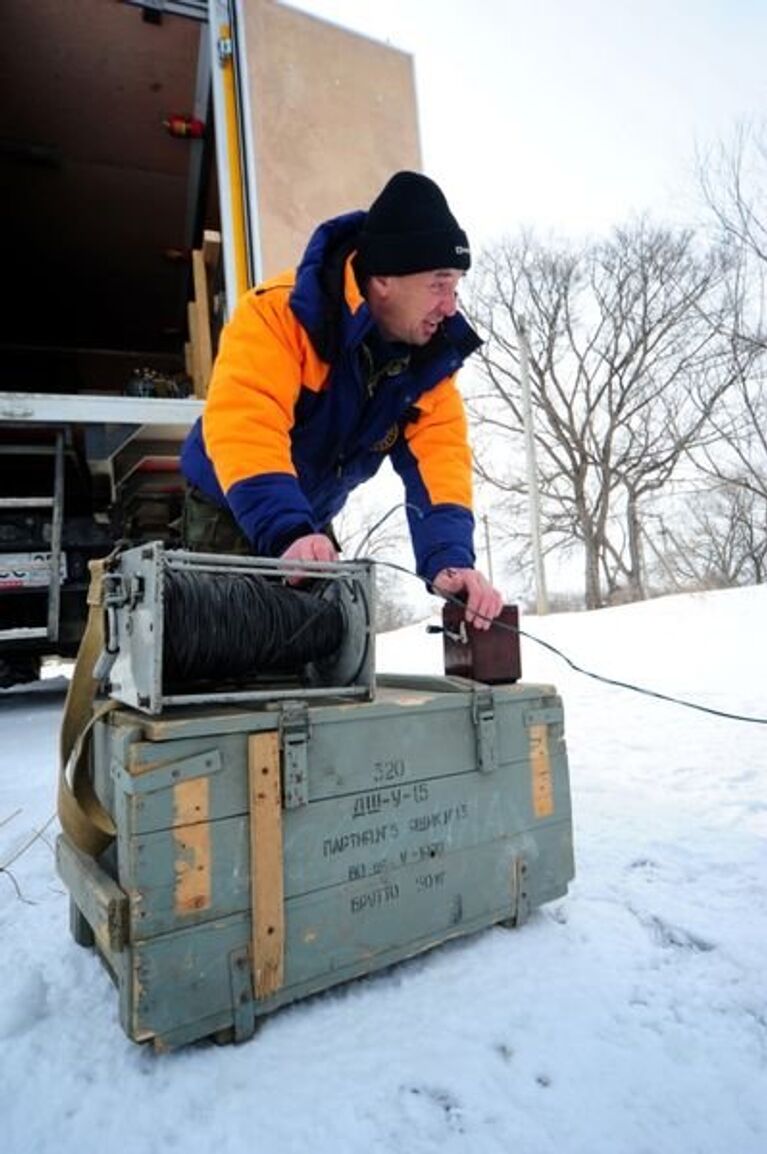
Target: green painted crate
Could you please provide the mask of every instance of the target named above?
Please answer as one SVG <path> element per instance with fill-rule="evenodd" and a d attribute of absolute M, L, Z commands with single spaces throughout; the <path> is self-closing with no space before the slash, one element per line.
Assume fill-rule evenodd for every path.
<path fill-rule="evenodd" d="M 374 702 L 347 704 L 293 702 L 266 708 L 177 709 L 156 718 L 118 709 L 96 724 L 92 772 L 97 792 L 118 828 L 115 842 L 98 863 L 78 852 L 63 834 L 58 841 L 58 867 L 72 897 L 73 934 L 82 944 L 95 944 L 119 987 L 120 1021 L 130 1038 L 168 1048 L 207 1036 L 249 1038 L 261 1016 L 291 1001 L 373 971 L 449 939 L 496 923 L 521 924 L 532 908 L 564 894 L 573 875 L 571 807 L 561 702 L 552 687 L 533 685 L 485 686 L 458 678 L 380 678 Z M 249 749 L 262 748 L 264 736 L 276 751 L 282 799 L 276 803 L 279 849 L 250 804 Z M 280 853 L 275 877 L 260 879 L 261 855 Z M 280 971 L 260 981 L 278 954 Z M 261 909 L 275 898 L 280 909 Z"/>

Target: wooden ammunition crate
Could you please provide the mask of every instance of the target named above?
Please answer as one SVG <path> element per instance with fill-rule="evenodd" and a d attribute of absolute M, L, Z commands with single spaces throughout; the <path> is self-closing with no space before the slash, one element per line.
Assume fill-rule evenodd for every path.
<path fill-rule="evenodd" d="M 93 784 L 117 828 L 116 840 L 98 862 L 80 853 L 63 834 L 57 846 L 58 869 L 71 894 L 75 940 L 97 947 L 119 987 L 120 1020 L 128 1036 L 166 1049 L 209 1035 L 243 1040 L 252 1034 L 261 1016 L 290 1001 L 371 972 L 451 938 L 497 923 L 519 925 L 533 908 L 565 893 L 573 872 L 571 808 L 561 702 L 551 687 L 524 684 L 490 687 L 459 678 L 380 678 L 374 702 L 353 704 L 292 702 L 261 708 L 181 708 L 156 718 L 117 709 L 96 724 L 93 752 Z"/>

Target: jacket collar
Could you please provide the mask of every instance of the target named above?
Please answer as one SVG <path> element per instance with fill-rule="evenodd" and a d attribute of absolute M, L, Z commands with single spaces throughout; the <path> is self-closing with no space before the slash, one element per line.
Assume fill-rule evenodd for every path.
<path fill-rule="evenodd" d="M 358 346 L 375 325 L 354 273 L 353 262 L 357 236 L 367 214 L 358 210 L 324 222 L 313 232 L 296 273 L 296 281 L 290 295 L 290 307 L 306 331 L 318 356 L 329 364 L 341 348 Z M 429 344 L 414 351 L 413 366 L 438 358 L 442 360 L 450 350 L 446 363 L 452 373 L 483 343 L 461 313 L 446 319 Z"/>

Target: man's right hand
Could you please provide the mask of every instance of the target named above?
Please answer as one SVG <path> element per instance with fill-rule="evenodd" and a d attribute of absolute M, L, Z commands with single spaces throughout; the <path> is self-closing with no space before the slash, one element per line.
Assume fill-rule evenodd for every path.
<path fill-rule="evenodd" d="M 502 594 L 494 588 L 483 574 L 473 569 L 452 567 L 444 569 L 433 579 L 432 586 L 435 592 L 453 596 L 463 594 L 466 600 L 465 621 L 479 630 L 489 630 L 493 620 L 502 612 L 504 602 Z"/>
<path fill-rule="evenodd" d="M 309 534 L 294 540 L 283 553 L 280 559 L 288 561 L 313 561 L 332 562 L 338 560 L 338 553 L 330 539 L 324 534 Z M 299 584 L 304 578 L 300 576 L 295 576 L 287 579 L 287 583 L 291 585 Z"/>

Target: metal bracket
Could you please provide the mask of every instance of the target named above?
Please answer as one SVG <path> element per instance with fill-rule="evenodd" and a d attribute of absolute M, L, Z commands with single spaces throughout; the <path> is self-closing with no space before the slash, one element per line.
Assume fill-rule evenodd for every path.
<path fill-rule="evenodd" d="M 531 904 L 529 890 L 529 876 L 528 865 L 524 857 L 518 856 L 515 860 L 514 870 L 515 874 L 516 904 L 516 911 L 514 921 L 515 926 L 520 926 L 528 920 L 531 909 Z"/>
<path fill-rule="evenodd" d="M 525 711 L 523 715 L 523 724 L 525 728 L 529 728 L 539 725 L 547 725 L 562 724 L 563 720 L 563 713 L 561 705 L 539 708 Z"/>
<path fill-rule="evenodd" d="M 126 581 L 120 573 L 105 571 L 103 579 L 103 605 L 105 617 L 105 640 L 104 647 L 94 666 L 93 677 L 96 682 L 106 682 L 120 652 L 119 619 L 118 610 L 125 608 L 132 610 L 145 599 L 145 579 L 139 575 L 133 575 Z M 129 616 L 124 619 L 125 634 L 131 634 L 133 627 L 133 619 Z"/>
<path fill-rule="evenodd" d="M 141 772 L 139 766 L 129 757 L 127 766 L 115 760 L 112 776 L 123 793 L 133 796 L 145 794 L 162 789 L 168 789 L 194 779 L 210 777 L 224 768 L 224 761 L 219 748 L 214 748 L 171 761 L 157 767 L 151 774 Z"/>
<path fill-rule="evenodd" d="M 308 803 L 308 761 L 309 715 L 307 705 L 301 702 L 291 702 L 280 708 L 280 730 L 283 755 L 283 796 L 285 809 L 298 808 Z"/>
<path fill-rule="evenodd" d="M 235 1042 L 243 1042 L 254 1035 L 256 1027 L 250 956 L 247 946 L 229 953 L 229 969 L 233 1019 L 233 1033 Z"/>
<path fill-rule="evenodd" d="M 513 858 L 511 877 L 511 886 L 513 894 L 513 909 L 511 915 L 499 922 L 504 928 L 513 929 L 520 927 L 528 920 L 531 910 L 531 904 L 529 890 L 529 874 L 528 865 L 524 857 L 520 855 Z"/>
<path fill-rule="evenodd" d="M 493 690 L 486 688 L 474 690 L 472 706 L 472 712 L 476 733 L 478 770 L 483 773 L 489 773 L 497 770 L 498 760 L 495 710 Z"/>
<path fill-rule="evenodd" d="M 208 18 L 207 0 L 123 0 L 124 3 L 141 8 L 149 12 L 156 13 L 161 18 L 164 13 L 195 19 L 201 22 L 206 22 Z"/>

